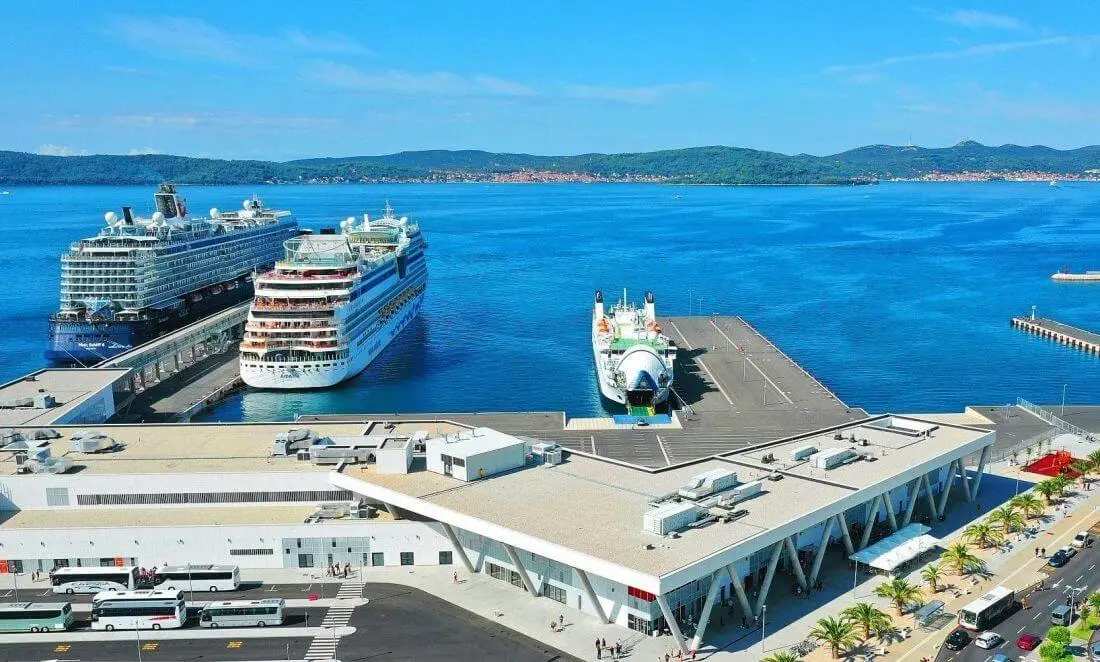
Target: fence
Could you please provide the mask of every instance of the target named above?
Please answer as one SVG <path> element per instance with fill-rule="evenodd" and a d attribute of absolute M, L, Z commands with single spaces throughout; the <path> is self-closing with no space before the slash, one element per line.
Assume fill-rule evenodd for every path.
<path fill-rule="evenodd" d="M 1022 398 L 1017 398 L 1016 406 L 1025 410 L 1051 425 L 1064 432 L 1074 434 L 1090 441 L 1095 441 L 1094 437 L 1089 431 L 1072 424 L 1056 416 L 1052 412 L 1027 401 Z"/>

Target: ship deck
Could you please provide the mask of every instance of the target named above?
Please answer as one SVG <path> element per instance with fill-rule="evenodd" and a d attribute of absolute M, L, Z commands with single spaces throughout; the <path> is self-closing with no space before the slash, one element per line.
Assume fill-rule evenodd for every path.
<path fill-rule="evenodd" d="M 680 425 L 647 427 L 606 425 L 606 429 L 568 429 L 566 415 L 561 412 L 399 414 L 387 415 L 333 415 L 303 416 L 300 421 L 384 421 L 447 420 L 466 425 L 490 427 L 511 434 L 559 443 L 568 448 L 652 469 L 656 469 L 868 417 L 862 409 L 850 408 L 740 317 L 676 317 L 658 319 L 663 330 L 678 346 L 676 369 L 674 415 Z"/>

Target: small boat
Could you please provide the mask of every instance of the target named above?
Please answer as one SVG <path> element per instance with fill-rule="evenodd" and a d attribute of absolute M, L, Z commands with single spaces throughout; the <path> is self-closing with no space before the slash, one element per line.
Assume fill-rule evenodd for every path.
<path fill-rule="evenodd" d="M 10 195 L 10 191 L 4 190 L 5 191 L 0 191 L 0 195 Z"/>
<path fill-rule="evenodd" d="M 1055 180 L 1050 180 L 1047 184 L 1051 187 L 1058 187 L 1058 182 Z"/>
<path fill-rule="evenodd" d="M 1071 273 L 1067 271 L 1059 271 L 1051 276 L 1052 280 L 1063 282 L 1100 282 L 1100 271 L 1087 271 L 1083 273 Z"/>

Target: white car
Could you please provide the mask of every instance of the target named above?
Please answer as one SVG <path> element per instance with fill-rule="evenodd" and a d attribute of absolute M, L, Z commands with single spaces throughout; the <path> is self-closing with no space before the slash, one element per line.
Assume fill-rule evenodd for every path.
<path fill-rule="evenodd" d="M 1087 546 L 1091 539 L 1087 531 L 1081 531 L 1076 534 L 1072 542 L 1072 546 L 1078 548 L 1083 548 Z"/>
<path fill-rule="evenodd" d="M 991 649 L 997 647 L 1006 640 L 1000 635 L 992 631 L 988 631 L 981 634 L 975 638 L 975 645 L 984 649 Z"/>
<path fill-rule="evenodd" d="M 1077 548 L 1072 546 L 1062 546 L 1059 550 L 1065 555 L 1067 559 L 1073 558 L 1078 552 Z"/>

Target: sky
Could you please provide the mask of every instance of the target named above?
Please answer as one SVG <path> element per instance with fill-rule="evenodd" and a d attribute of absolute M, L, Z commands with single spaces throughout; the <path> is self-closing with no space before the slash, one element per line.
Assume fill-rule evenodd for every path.
<path fill-rule="evenodd" d="M 474 149 L 541 154 L 642 151 L 717 144 L 821 156 L 868 144 L 951 145 L 967 138 L 987 144 L 1043 144 L 1064 149 L 1100 143 L 1100 12 L 1095 3 L 1009 2 L 964 4 L 859 2 L 579 2 L 289 2 L 112 2 L 54 1 L 47 4 L 0 0 L 0 149 L 63 155 L 97 153 L 159 153 L 270 160 L 379 154 L 422 149 Z"/>

